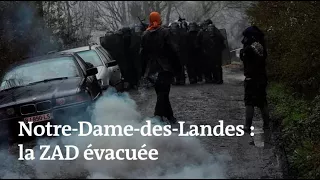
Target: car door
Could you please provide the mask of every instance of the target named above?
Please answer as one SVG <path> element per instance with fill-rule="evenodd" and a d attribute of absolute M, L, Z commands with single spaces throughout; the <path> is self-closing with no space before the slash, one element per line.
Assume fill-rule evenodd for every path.
<path fill-rule="evenodd" d="M 103 60 L 106 65 L 108 66 L 108 64 L 110 61 L 110 59 L 107 54 L 104 53 L 101 49 L 101 47 L 96 47 L 97 52 L 102 55 L 100 56 L 103 56 Z"/>
<path fill-rule="evenodd" d="M 92 98 L 94 100 L 99 96 L 101 92 L 101 88 L 95 75 L 91 76 L 89 76 L 85 79 L 85 83 L 84 85 L 86 90 L 89 91 Z M 83 70 L 84 72 L 85 77 L 86 75 L 86 71 L 91 68 L 93 68 L 93 65 L 89 63 L 86 63 L 80 56 L 76 55 L 78 60 L 78 62 L 80 66 Z"/>
<path fill-rule="evenodd" d="M 108 64 L 112 62 L 116 62 L 116 60 L 114 60 L 112 56 L 111 56 L 109 52 L 102 47 L 99 47 L 99 51 L 100 51 L 106 56 L 107 62 Z"/>
<path fill-rule="evenodd" d="M 109 68 L 111 72 L 112 76 L 111 74 L 110 80 L 112 84 L 116 84 L 120 82 L 121 82 L 121 78 L 122 78 L 119 66 L 117 62 L 115 61 L 117 60 L 113 60 L 111 55 L 102 47 L 98 47 L 98 51 L 99 50 L 107 57 L 106 60 L 107 58 L 107 63 L 110 64 Z"/>
<path fill-rule="evenodd" d="M 101 78 L 103 82 L 103 84 L 108 86 L 110 81 L 111 73 L 109 68 L 108 67 L 107 60 L 103 53 L 100 52 L 97 48 L 98 47 L 95 47 L 95 51 L 98 55 L 103 63 L 104 64 L 101 70 L 102 71 L 99 76 L 100 80 Z"/>

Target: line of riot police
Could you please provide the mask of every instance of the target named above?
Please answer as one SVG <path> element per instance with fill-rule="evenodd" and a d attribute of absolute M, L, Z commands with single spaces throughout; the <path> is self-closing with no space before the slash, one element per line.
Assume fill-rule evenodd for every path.
<path fill-rule="evenodd" d="M 225 39 L 219 30 L 215 27 L 210 19 L 205 21 L 199 25 L 195 22 L 188 23 L 183 18 L 178 20 L 169 24 L 168 28 L 171 30 L 172 41 L 178 45 L 179 49 L 179 60 L 180 64 L 176 64 L 175 71 L 175 76 L 173 84 L 178 85 L 182 85 L 186 84 L 186 80 L 185 69 L 187 72 L 190 84 L 195 84 L 203 81 L 203 77 L 206 83 L 223 84 L 222 71 L 222 51 L 226 48 Z M 142 75 L 142 69 L 143 63 L 140 56 L 140 42 L 142 33 L 146 30 L 147 24 L 141 22 L 140 24 L 136 24 L 133 28 L 124 27 L 115 32 L 109 32 L 102 38 L 100 38 L 100 43 L 111 55 L 118 63 L 124 80 L 129 84 L 128 88 L 136 88 Z"/>

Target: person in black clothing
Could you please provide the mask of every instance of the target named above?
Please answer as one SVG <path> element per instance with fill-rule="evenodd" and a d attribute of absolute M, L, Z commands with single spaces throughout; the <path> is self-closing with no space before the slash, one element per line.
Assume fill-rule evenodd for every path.
<path fill-rule="evenodd" d="M 178 57 L 178 52 L 177 45 L 172 42 L 170 38 L 170 33 L 169 29 L 161 27 L 161 15 L 157 12 L 151 12 L 149 20 L 150 24 L 146 31 L 143 33 L 141 43 L 141 54 L 144 64 L 143 69 L 143 73 L 145 78 L 155 77 L 155 89 L 157 96 L 157 100 L 154 115 L 161 118 L 166 117 L 172 124 L 176 123 L 176 118 L 174 117 L 172 108 L 170 103 L 169 96 L 173 75 L 174 69 L 179 62 L 179 59 L 171 57 Z"/>
<path fill-rule="evenodd" d="M 202 27 L 204 28 L 200 31 L 199 32 L 197 38 L 197 45 L 200 50 L 201 48 L 201 56 L 204 60 L 204 66 L 205 82 L 208 83 L 213 83 L 213 75 L 214 63 L 214 59 L 216 54 L 215 51 L 214 32 L 212 28 L 207 28 L 210 27 L 208 26 L 213 24 L 211 20 L 209 19 L 205 21 L 204 22 Z"/>
<path fill-rule="evenodd" d="M 140 52 L 141 36 L 143 32 L 143 28 L 141 24 L 136 24 L 133 29 L 133 31 L 131 35 L 130 52 L 130 61 L 133 61 L 133 66 L 131 67 L 131 71 L 135 72 L 133 73 L 134 77 L 132 77 L 134 83 L 133 85 L 137 85 L 140 77 L 142 76 L 141 71 L 141 61 Z M 136 88 L 135 86 L 133 87 Z"/>
<path fill-rule="evenodd" d="M 198 82 L 202 82 L 202 71 L 203 67 L 201 65 L 203 64 L 202 59 L 200 56 L 200 50 L 197 46 L 196 43 L 198 31 L 198 25 L 194 22 L 193 22 L 189 24 L 189 30 L 187 38 L 187 53 L 188 57 L 187 66 L 187 70 L 190 83 L 190 84 L 194 84 Z"/>
<path fill-rule="evenodd" d="M 128 86 L 127 88 L 129 89 L 135 85 L 137 84 L 137 80 L 135 71 L 136 70 L 131 68 L 135 65 L 131 58 L 130 48 L 131 40 L 131 29 L 128 27 L 124 27 L 113 33 L 106 34 L 102 47 L 106 49 L 117 62 L 124 80 Z"/>
<path fill-rule="evenodd" d="M 124 78 L 124 80 L 128 82 L 129 84 L 127 88 L 128 90 L 134 88 L 136 88 L 138 81 L 138 76 L 137 69 L 131 67 L 135 67 L 135 64 L 133 56 L 131 47 L 132 37 L 133 32 L 132 32 L 130 27 L 125 27 L 121 29 L 123 33 L 123 37 L 124 47 L 123 46 L 124 51 L 122 52 L 124 52 L 126 67 Z"/>
<path fill-rule="evenodd" d="M 269 129 L 269 115 L 267 102 L 266 97 L 267 78 L 266 69 L 266 63 L 267 53 L 264 40 L 264 34 L 255 26 L 251 26 L 244 31 L 243 34 L 244 37 L 242 41 L 243 47 L 240 52 L 240 57 L 243 62 L 244 66 L 244 71 L 245 79 L 244 83 L 245 91 L 245 98 L 244 98 L 246 109 L 246 117 L 244 130 L 248 133 L 252 132 L 251 131 L 252 121 L 254 113 L 254 107 L 258 107 L 261 111 L 262 116 L 263 120 L 263 126 L 264 130 Z"/>
<path fill-rule="evenodd" d="M 225 47 L 224 40 L 225 40 L 223 36 L 217 28 L 212 24 L 208 25 L 208 31 L 212 40 L 213 46 L 212 51 L 212 55 L 213 59 L 211 59 L 212 63 L 211 67 L 210 65 L 211 73 L 213 78 L 213 82 L 217 84 L 222 84 L 223 82 L 222 62 L 222 52 Z"/>
<path fill-rule="evenodd" d="M 172 22 L 174 23 L 170 24 L 170 38 L 173 43 L 177 45 L 177 48 L 179 48 L 179 56 L 183 58 L 180 58 L 180 62 L 181 63 L 177 64 L 177 68 L 174 73 L 174 80 L 173 84 L 176 85 L 184 85 L 185 83 L 185 77 L 184 60 L 186 59 L 183 53 L 185 53 L 181 50 L 184 50 L 183 41 L 184 39 L 183 34 L 184 34 L 178 22 Z"/>
<path fill-rule="evenodd" d="M 180 75 L 180 85 L 185 85 L 186 83 L 186 76 L 185 71 L 187 68 L 186 69 L 188 59 L 187 44 L 188 29 L 188 25 L 186 21 L 183 18 L 179 23 L 179 43 L 178 45 L 179 51 L 180 54 L 179 54 L 181 66 L 182 67 Z"/>

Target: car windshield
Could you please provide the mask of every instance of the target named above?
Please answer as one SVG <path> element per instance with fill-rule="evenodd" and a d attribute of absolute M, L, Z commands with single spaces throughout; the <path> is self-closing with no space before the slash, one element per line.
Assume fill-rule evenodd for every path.
<path fill-rule="evenodd" d="M 54 79 L 58 78 L 79 77 L 79 69 L 77 68 L 73 57 L 58 57 L 60 58 L 55 58 L 29 63 L 22 65 L 16 67 L 7 72 L 4 76 L 1 82 L 0 90 L 3 90 L 27 85 L 31 83 L 34 83 L 46 80 Z"/>
<path fill-rule="evenodd" d="M 101 66 L 103 65 L 101 60 L 99 56 L 96 51 L 92 50 L 88 50 L 86 51 L 82 51 L 77 53 L 83 60 L 90 63 L 95 67 Z"/>
<path fill-rule="evenodd" d="M 106 51 L 104 48 L 100 47 L 96 48 L 105 56 L 108 62 L 112 62 L 112 58 L 110 56 Z"/>

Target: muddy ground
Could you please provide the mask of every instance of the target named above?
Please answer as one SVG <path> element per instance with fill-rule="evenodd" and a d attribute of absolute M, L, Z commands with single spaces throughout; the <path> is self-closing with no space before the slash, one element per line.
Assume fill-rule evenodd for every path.
<path fill-rule="evenodd" d="M 181 121 L 185 121 L 189 124 L 207 124 L 214 125 L 218 124 L 218 120 L 224 120 L 225 125 L 238 125 L 243 124 L 245 116 L 245 109 L 243 99 L 244 92 L 243 83 L 244 77 L 239 67 L 235 66 L 224 67 L 224 84 L 220 85 L 206 84 L 202 84 L 179 86 L 173 86 L 170 93 L 171 102 L 176 118 Z M 256 115 L 254 119 L 254 131 L 255 135 L 251 137 L 247 135 L 240 137 L 198 137 L 203 143 L 207 150 L 215 154 L 226 154 L 231 157 L 228 161 L 227 178 L 283 178 L 281 158 L 274 142 L 267 134 L 262 131 L 262 120 L 259 115 L 259 111 L 256 110 Z M 156 100 L 156 95 L 153 89 L 149 89 L 144 93 L 137 91 L 133 91 L 129 92 L 130 96 L 135 100 L 141 113 L 146 116 L 152 116 Z M 255 145 L 251 145 L 248 143 L 254 139 Z"/>

